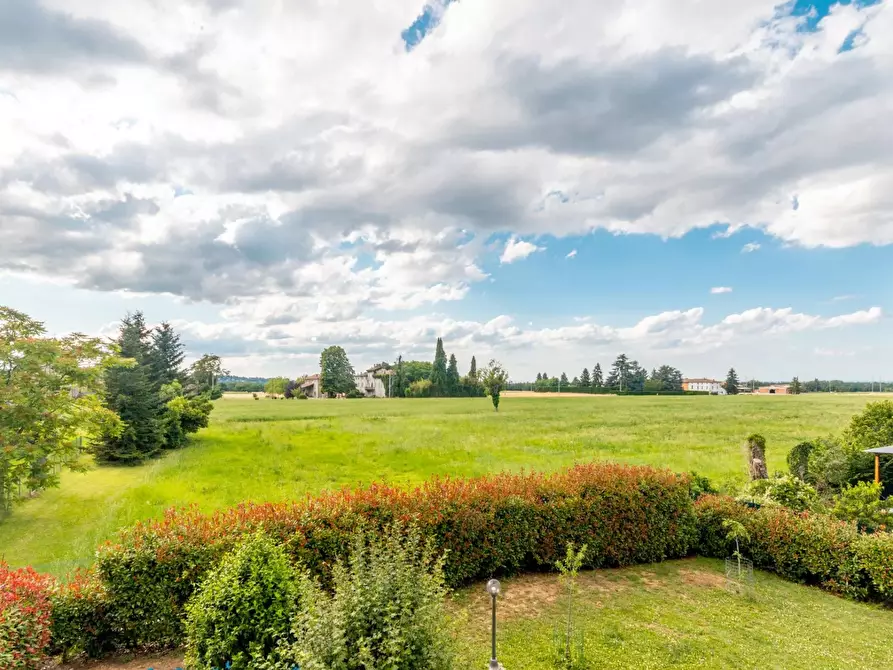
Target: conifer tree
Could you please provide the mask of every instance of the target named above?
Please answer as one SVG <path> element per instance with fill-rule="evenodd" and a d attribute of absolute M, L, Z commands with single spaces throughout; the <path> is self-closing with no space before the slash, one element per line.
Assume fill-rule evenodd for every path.
<path fill-rule="evenodd" d="M 580 383 L 584 387 L 590 387 L 592 382 L 591 381 L 590 373 L 588 368 L 584 368 L 579 379 Z"/>
<path fill-rule="evenodd" d="M 160 388 L 162 385 L 169 384 L 182 377 L 182 364 L 185 357 L 185 347 L 181 342 L 179 336 L 169 323 L 164 322 L 151 333 L 151 341 L 148 353 L 148 358 L 151 370 L 153 384 Z"/>
<path fill-rule="evenodd" d="M 469 378 L 476 379 L 478 376 L 476 360 L 475 356 L 472 356 L 469 372 L 468 374 Z"/>
<path fill-rule="evenodd" d="M 434 393 L 438 395 L 443 395 L 447 388 L 448 383 L 447 376 L 447 358 L 444 349 L 443 343 L 441 338 L 437 338 L 436 348 L 431 379 L 432 384 L 434 387 Z"/>
<path fill-rule="evenodd" d="M 460 376 L 458 370 L 457 360 L 454 354 L 451 354 L 449 358 L 449 364 L 447 370 L 447 392 L 451 397 L 457 393 L 460 382 Z"/>
<path fill-rule="evenodd" d="M 592 380 L 592 386 L 596 388 L 602 388 L 604 385 L 604 380 L 602 370 L 598 363 L 593 367 Z"/>

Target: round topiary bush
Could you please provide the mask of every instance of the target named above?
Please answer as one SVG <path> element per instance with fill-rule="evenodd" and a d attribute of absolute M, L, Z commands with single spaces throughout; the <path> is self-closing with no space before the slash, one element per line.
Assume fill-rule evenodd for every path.
<path fill-rule="evenodd" d="M 232 670 L 251 669 L 270 655 L 279 642 L 289 641 L 291 624 L 297 608 L 296 573 L 283 549 L 262 533 L 256 533 L 224 558 L 218 567 L 207 575 L 187 607 L 186 641 L 186 660 L 188 667 L 197 669 L 228 668 Z"/>

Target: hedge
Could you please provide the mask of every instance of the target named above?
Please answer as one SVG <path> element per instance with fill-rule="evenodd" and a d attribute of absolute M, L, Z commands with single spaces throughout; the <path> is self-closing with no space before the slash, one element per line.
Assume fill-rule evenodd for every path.
<path fill-rule="evenodd" d="M 567 542 L 587 543 L 587 568 L 630 565 L 687 556 L 697 536 L 688 476 L 651 468 L 608 464 L 584 464 L 553 474 L 501 474 L 472 479 L 436 479 L 409 491 L 377 484 L 364 489 L 340 491 L 294 503 L 246 504 L 207 515 L 193 508 L 169 510 L 161 520 L 138 524 L 98 549 L 95 576 L 86 576 L 73 592 L 61 594 L 57 601 L 67 623 L 55 626 L 54 644 L 58 650 L 102 651 L 111 647 L 123 648 L 180 644 L 183 639 L 184 607 L 207 571 L 229 550 L 260 526 L 284 546 L 289 555 L 326 581 L 336 558 L 346 552 L 351 535 L 360 525 L 379 529 L 394 522 L 413 523 L 446 554 L 445 573 L 449 584 L 455 585 L 500 574 L 547 570 L 562 556 Z M 99 639 L 87 641 L 82 632 L 89 624 Z"/>
<path fill-rule="evenodd" d="M 701 498 L 695 503 L 699 532 L 698 551 L 701 555 L 722 558 L 730 555 L 731 547 L 722 524 L 723 519 L 734 519 L 742 523 L 750 535 L 750 540 L 742 542 L 742 553 L 753 560 L 754 566 L 772 571 L 792 581 L 819 586 L 832 592 L 853 598 L 893 602 L 893 537 L 890 533 L 860 534 L 855 523 L 840 521 L 826 515 L 795 512 L 783 507 L 748 507 L 726 497 L 708 495 Z"/>

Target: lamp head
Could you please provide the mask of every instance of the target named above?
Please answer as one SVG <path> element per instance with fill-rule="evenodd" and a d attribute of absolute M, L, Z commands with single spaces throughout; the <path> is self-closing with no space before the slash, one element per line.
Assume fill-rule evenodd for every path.
<path fill-rule="evenodd" d="M 499 581 L 495 579 L 488 580 L 488 582 L 486 587 L 487 591 L 490 595 L 494 597 L 500 595 L 501 591 L 501 586 Z"/>

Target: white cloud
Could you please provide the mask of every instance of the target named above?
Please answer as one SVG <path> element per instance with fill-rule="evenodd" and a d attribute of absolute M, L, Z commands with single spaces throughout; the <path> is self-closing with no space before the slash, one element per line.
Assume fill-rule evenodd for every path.
<path fill-rule="evenodd" d="M 742 248 L 742 253 L 751 253 L 756 251 L 760 249 L 761 245 L 758 243 L 746 243 Z"/>
<path fill-rule="evenodd" d="M 817 356 L 834 358 L 843 357 L 854 357 L 857 352 L 850 350 L 842 350 L 818 347 L 813 350 Z"/>
<path fill-rule="evenodd" d="M 574 249 L 566 255 L 566 259 L 571 259 L 576 257 L 577 255 L 577 251 L 578 250 Z"/>
<path fill-rule="evenodd" d="M 723 286 L 719 287 L 715 287 L 711 288 L 710 293 L 713 294 L 725 294 L 733 292 L 733 289 L 730 287 L 726 287 Z"/>
<path fill-rule="evenodd" d="M 509 264 L 528 257 L 533 253 L 544 250 L 544 248 L 536 246 L 535 244 L 519 239 L 513 236 L 507 242 L 504 250 L 500 258 L 501 264 Z"/>

